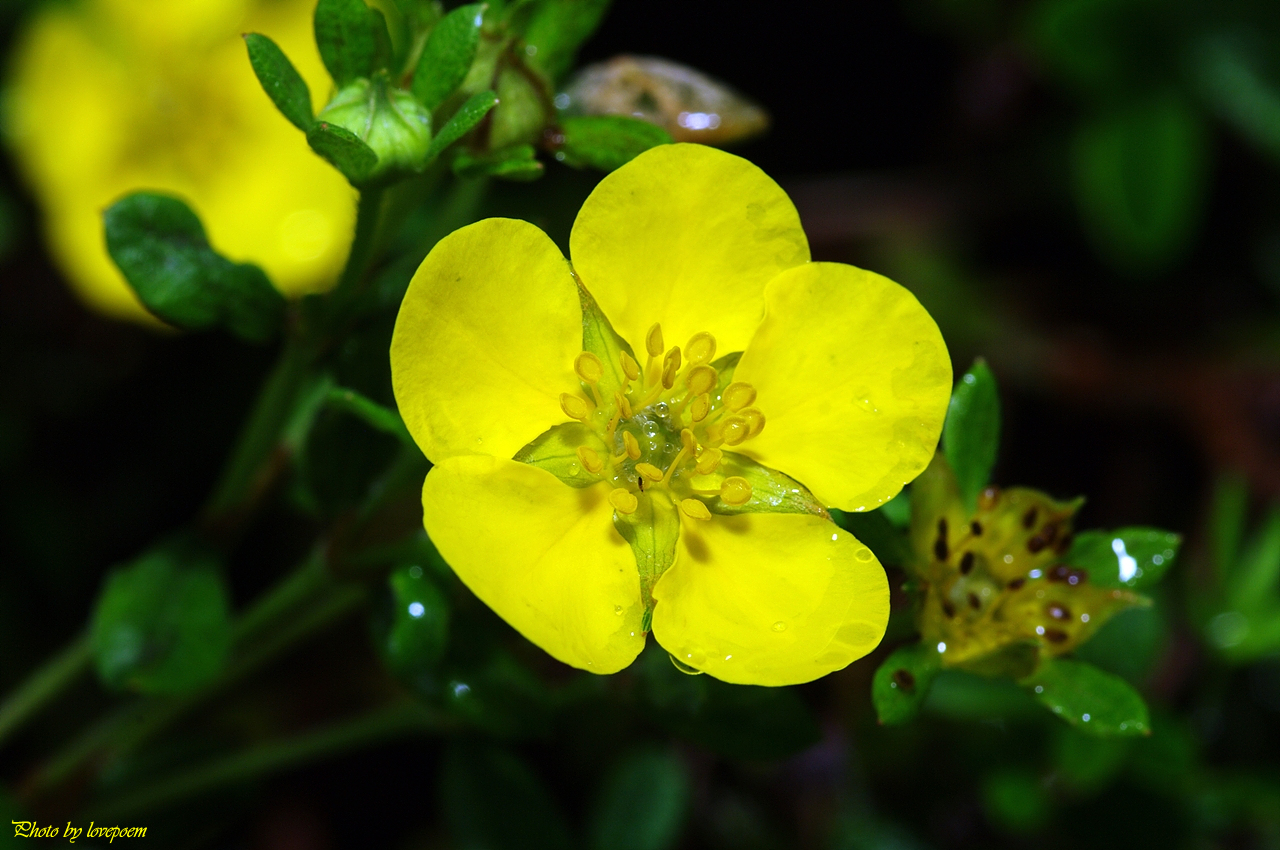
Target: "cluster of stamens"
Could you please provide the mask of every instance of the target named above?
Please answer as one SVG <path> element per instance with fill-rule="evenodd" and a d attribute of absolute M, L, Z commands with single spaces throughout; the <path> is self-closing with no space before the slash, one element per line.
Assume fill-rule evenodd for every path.
<path fill-rule="evenodd" d="M 606 370 L 597 355 L 584 351 L 576 358 L 573 369 L 583 384 L 583 394 L 563 393 L 560 398 L 563 413 L 595 429 L 610 449 L 608 457 L 586 445 L 576 450 L 583 471 L 614 483 L 608 500 L 621 515 L 636 512 L 640 494 L 661 488 L 669 489 L 681 512 L 694 519 L 707 520 L 712 516 L 704 499 L 717 498 L 729 506 L 744 506 L 752 497 L 751 485 L 743 476 L 717 476 L 725 448 L 736 447 L 762 432 L 766 417 L 753 405 L 757 391 L 749 384 L 737 381 L 720 388 L 721 375 L 711 364 L 716 352 L 716 339 L 706 331 L 695 334 L 682 350 L 676 345 L 665 351 L 661 326 L 655 323 L 645 336 L 647 360 L 643 368 L 626 350 L 620 353 L 620 366 L 625 379 L 610 399 L 603 396 L 600 386 Z"/>

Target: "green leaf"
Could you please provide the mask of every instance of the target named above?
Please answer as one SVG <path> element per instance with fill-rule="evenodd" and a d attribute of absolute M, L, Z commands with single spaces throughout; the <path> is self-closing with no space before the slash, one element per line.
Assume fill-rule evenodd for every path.
<path fill-rule="evenodd" d="M 507 751 L 491 746 L 456 741 L 446 750 L 440 776 L 441 809 L 454 846 L 462 850 L 569 850 L 572 844 L 566 820 L 546 788 L 526 764 Z"/>
<path fill-rule="evenodd" d="M 1122 270 L 1136 274 L 1154 274 L 1179 259 L 1193 243 L 1209 165 L 1207 130 L 1201 115 L 1179 95 L 1171 93 L 1098 117 L 1079 128 L 1073 147 L 1073 188 L 1086 231 L 1106 259 Z"/>
<path fill-rule="evenodd" d="M 1275 73 L 1273 58 L 1276 54 L 1276 43 L 1264 41 L 1266 33 L 1214 33 L 1204 37 L 1194 44 L 1188 65 L 1208 108 L 1213 110 L 1257 147 L 1275 159 L 1280 159 L 1280 76 Z"/>
<path fill-rule="evenodd" d="M 433 581 L 426 577 L 422 566 L 415 564 L 395 570 L 388 578 L 390 611 L 385 617 L 385 625 L 379 632 L 377 646 L 388 668 L 402 681 L 421 693 L 432 693 L 436 684 L 436 668 L 447 644 L 450 613 L 448 603 Z"/>
<path fill-rule="evenodd" d="M 912 720 L 917 714 L 928 692 L 933 679 L 940 668 L 939 654 L 933 644 L 914 643 L 897 649 L 883 661 L 875 673 L 872 684 L 872 698 L 879 722 L 884 725 L 898 725 Z"/>
<path fill-rule="evenodd" d="M 541 0 L 533 5 L 531 13 L 522 30 L 529 61 L 541 68 L 555 81 L 573 67 L 577 49 L 597 28 L 610 4 L 610 0 Z"/>
<path fill-rule="evenodd" d="M 221 325 L 246 340 L 261 341 L 269 338 L 278 330 L 285 302 L 258 266 L 231 262 L 211 249 L 197 215 L 178 198 L 152 193 L 134 193 L 113 204 L 103 215 L 108 252 L 146 308 L 162 319 L 184 329 L 199 330 Z"/>
<path fill-rule="evenodd" d="M 957 384 L 950 402 L 943 433 L 944 454 L 955 475 L 966 510 L 971 513 L 976 509 L 977 496 L 989 481 L 999 446 L 1001 414 L 997 383 L 985 361 L 979 358 Z"/>
<path fill-rule="evenodd" d="M 703 500 L 713 514 L 729 516 L 753 513 L 797 513 L 814 515 L 829 518 L 829 512 L 804 485 L 782 473 L 760 464 L 747 456 L 725 450 L 720 466 L 713 474 L 705 476 L 693 476 L 692 483 L 696 489 L 717 490 L 725 478 L 736 476 L 744 478 L 752 487 L 751 499 L 742 505 L 729 505 L 717 496 Z"/>
<path fill-rule="evenodd" d="M 130 565 L 110 573 L 93 615 L 91 637 L 97 670 L 103 682 L 113 688 L 156 694 L 175 694 L 193 691 L 213 680 L 221 670 L 231 645 L 231 626 L 228 597 L 215 559 L 210 555 L 175 544 L 149 553 Z"/>
<path fill-rule="evenodd" d="M 430 162 L 437 158 L 446 148 L 464 136 L 478 124 L 497 103 L 496 95 L 491 91 L 483 91 L 469 98 L 439 131 L 432 140 L 425 161 Z"/>
<path fill-rule="evenodd" d="M 478 47 L 485 3 L 477 3 L 462 6 L 452 11 L 439 21 L 431 31 L 420 57 L 412 82 L 412 93 L 428 110 L 434 111 L 461 85 L 470 69 Z"/>
<path fill-rule="evenodd" d="M 376 68 L 384 40 L 389 40 L 381 13 L 371 9 L 361 0 L 319 0 L 315 10 L 314 23 L 316 41 L 323 62 L 338 88 L 344 87 L 359 77 L 370 77 Z"/>
<path fill-rule="evenodd" d="M 407 446 L 416 446 L 398 412 L 375 402 L 350 388 L 326 387 L 325 402 L 334 409 L 350 413 L 362 420 L 373 428 L 396 437 Z"/>
<path fill-rule="evenodd" d="M 638 494 L 636 511 L 628 515 L 614 511 L 614 526 L 632 548 L 640 578 L 642 600 L 645 607 L 644 628 L 647 633 L 653 607 L 652 588 L 674 561 L 676 546 L 680 530 L 680 516 L 671 499 L 660 489 Z"/>
<path fill-rule="evenodd" d="M 982 786 L 982 800 L 984 812 L 989 820 L 1007 832 L 1017 835 L 1032 834 L 1044 825 L 1052 813 L 1051 802 L 1039 777 L 1029 770 L 1017 768 L 1004 768 L 996 771 L 985 779 Z"/>
<path fill-rule="evenodd" d="M 378 163 L 377 154 L 354 134 L 341 126 L 322 121 L 315 124 L 307 131 L 307 140 L 312 149 L 335 167 L 354 185 L 359 185 L 371 175 Z"/>
<path fill-rule="evenodd" d="M 1035 699 L 1066 722 L 1084 732 L 1099 736 L 1129 736 L 1149 734 L 1150 724 L 1147 707 L 1141 696 L 1124 680 L 1083 662 L 1058 659 L 1046 659 L 1035 673 L 1019 682 Z"/>
<path fill-rule="evenodd" d="M 534 158 L 535 150 L 532 145 L 523 144 L 509 147 L 483 154 L 475 155 L 463 152 L 455 157 L 452 168 L 455 174 L 462 177 L 473 178 L 490 176 L 510 180 L 525 182 L 540 178 L 544 172 L 544 166 Z"/>
<path fill-rule="evenodd" d="M 1127 527 L 1110 532 L 1092 531 L 1077 533 L 1064 561 L 1072 566 L 1088 570 L 1090 582 L 1106 587 L 1141 588 L 1151 586 L 1160 580 L 1175 558 L 1181 542 L 1181 535 L 1153 528 L 1141 527 Z"/>
<path fill-rule="evenodd" d="M 1051 735 L 1051 757 L 1056 776 L 1073 792 L 1079 794 L 1093 794 L 1108 786 L 1123 767 L 1133 742 L 1126 738 L 1101 738 L 1084 734 L 1072 727 L 1056 723 L 1056 729 Z"/>
<path fill-rule="evenodd" d="M 577 448 L 585 446 L 592 449 L 603 459 L 613 453 L 593 430 L 579 422 L 570 422 L 554 426 L 517 452 L 513 459 L 519 462 L 530 464 L 551 473 L 568 486 L 579 488 L 589 487 L 602 481 L 601 475 L 592 474 L 583 468 L 577 454 Z"/>
<path fill-rule="evenodd" d="M 255 33 L 251 33 L 244 36 L 251 65 L 264 90 L 282 114 L 292 123 L 305 132 L 314 122 L 309 87 L 283 52 L 269 37 Z"/>
<path fill-rule="evenodd" d="M 673 139 L 664 129 L 648 122 L 628 116 L 602 115 L 570 117 L 563 119 L 560 125 L 557 158 L 574 167 L 590 167 L 605 171 L 611 171 L 629 162 L 637 156 L 655 146 L 672 143 Z"/>
<path fill-rule="evenodd" d="M 612 770 L 605 780 L 591 820 L 590 845 L 593 850 L 667 850 L 675 846 L 688 812 L 690 782 L 684 764 L 675 755 L 657 752 L 642 752 L 628 756 Z"/>

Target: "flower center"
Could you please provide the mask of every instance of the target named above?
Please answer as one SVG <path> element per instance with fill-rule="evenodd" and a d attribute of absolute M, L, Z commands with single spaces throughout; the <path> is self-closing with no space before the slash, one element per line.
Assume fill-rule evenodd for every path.
<path fill-rule="evenodd" d="M 754 406 L 756 391 L 749 383 L 728 382 L 712 364 L 716 349 L 715 337 L 705 332 L 696 333 L 682 349 L 676 345 L 665 351 L 660 324 L 654 324 L 645 336 L 647 358 L 643 368 L 626 350 L 619 353 L 624 380 L 610 398 L 604 398 L 599 385 L 606 371 L 596 355 L 584 351 L 575 360 L 574 369 L 583 384 L 584 394 L 562 393 L 561 406 L 565 414 L 593 428 L 612 452 L 606 457 L 587 445 L 576 450 L 582 469 L 613 484 L 609 500 L 618 513 L 629 514 L 637 509 L 639 494 L 660 488 L 668 489 L 684 515 L 705 521 L 712 516 L 702 498 L 718 497 L 729 505 L 742 505 L 751 499 L 752 487 L 743 477 L 719 475 L 723 449 L 736 447 L 762 432 L 766 417 Z"/>

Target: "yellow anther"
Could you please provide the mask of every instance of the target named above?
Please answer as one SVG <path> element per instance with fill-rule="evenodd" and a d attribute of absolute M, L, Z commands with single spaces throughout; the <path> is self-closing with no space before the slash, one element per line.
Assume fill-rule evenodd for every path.
<path fill-rule="evenodd" d="M 716 349 L 716 340 L 710 333 L 700 332 L 691 337 L 685 348 L 685 355 L 690 364 L 697 365 L 708 363 L 714 356 Z"/>
<path fill-rule="evenodd" d="M 663 472 L 654 465 L 645 462 L 635 463 L 635 469 L 638 475 L 647 480 L 653 482 L 661 481 L 663 477 Z"/>
<path fill-rule="evenodd" d="M 629 380 L 638 380 L 640 373 L 639 366 L 632 356 L 626 351 L 622 351 L 620 354 L 621 365 L 624 373 Z"/>
<path fill-rule="evenodd" d="M 655 323 L 649 330 L 646 335 L 646 348 L 650 357 L 657 357 L 662 354 L 664 347 L 664 342 L 661 328 L 659 323 Z"/>
<path fill-rule="evenodd" d="M 694 398 L 690 408 L 693 423 L 701 422 L 708 414 L 710 410 L 710 396 L 706 392 Z"/>
<path fill-rule="evenodd" d="M 732 476 L 727 478 L 722 482 L 720 490 L 720 498 L 727 504 L 734 506 L 739 506 L 748 502 L 752 496 L 752 487 L 746 479 L 738 476 Z"/>
<path fill-rule="evenodd" d="M 766 420 L 762 412 L 755 408 L 747 408 L 739 411 L 738 415 L 747 420 L 749 428 L 748 433 L 748 438 L 754 437 L 762 431 L 765 425 Z"/>
<path fill-rule="evenodd" d="M 615 509 L 619 513 L 626 515 L 632 514 L 637 508 L 638 504 L 637 497 L 631 492 L 625 489 L 618 488 L 611 491 L 608 498 L 610 503 Z"/>
<path fill-rule="evenodd" d="M 641 449 L 635 437 L 629 432 L 623 431 L 623 438 L 624 448 L 626 456 L 634 460 L 638 459 L 641 454 Z"/>
<path fill-rule="evenodd" d="M 622 418 L 630 418 L 633 412 L 629 401 L 625 395 L 620 390 L 616 390 L 614 397 L 615 406 L 620 414 Z"/>
<path fill-rule="evenodd" d="M 717 448 L 705 448 L 699 457 L 696 464 L 696 471 L 701 475 L 707 475 L 714 471 L 718 466 L 722 458 L 722 451 Z"/>
<path fill-rule="evenodd" d="M 597 384 L 603 376 L 603 366 L 598 357 L 590 352 L 584 351 L 576 359 L 574 365 L 575 372 L 581 380 L 589 384 Z"/>
<path fill-rule="evenodd" d="M 595 475 L 603 471 L 604 464 L 596 451 L 588 446 L 579 446 L 576 451 L 577 456 L 583 468 L 589 473 Z"/>
<path fill-rule="evenodd" d="M 692 431 L 687 428 L 683 428 L 680 435 L 683 447 L 687 451 L 691 453 L 696 451 L 697 443 Z"/>
<path fill-rule="evenodd" d="M 675 378 L 681 367 L 681 354 L 679 346 L 674 346 L 669 350 L 664 358 L 662 373 L 662 384 L 665 389 L 670 389 L 674 386 Z"/>
<path fill-rule="evenodd" d="M 705 521 L 711 519 L 711 515 L 705 504 L 696 499 L 690 498 L 686 498 L 681 501 L 680 508 L 683 513 L 691 518 Z"/>
<path fill-rule="evenodd" d="M 723 391 L 722 398 L 725 406 L 732 412 L 736 412 L 752 404 L 756 398 L 756 390 L 751 384 L 743 382 L 733 382 Z"/>
<path fill-rule="evenodd" d="M 750 425 L 747 420 L 741 416 L 735 415 L 724 420 L 719 431 L 719 436 L 726 445 L 736 446 L 748 438 Z"/>
<path fill-rule="evenodd" d="M 566 393 L 562 393 L 560 397 L 560 403 L 562 410 L 568 418 L 585 421 L 590 414 L 590 410 L 586 401 L 579 397 Z"/>
<path fill-rule="evenodd" d="M 686 385 L 692 394 L 697 395 L 705 394 L 715 387 L 719 377 L 716 370 L 709 366 L 699 365 L 690 370 L 686 378 Z"/>

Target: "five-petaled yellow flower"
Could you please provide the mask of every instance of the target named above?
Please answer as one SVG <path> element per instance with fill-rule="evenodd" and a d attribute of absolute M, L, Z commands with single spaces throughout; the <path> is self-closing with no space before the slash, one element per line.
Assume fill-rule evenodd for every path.
<path fill-rule="evenodd" d="M 639 655 L 649 630 L 679 664 L 733 683 L 784 685 L 809 681 L 844 667 L 873 649 L 883 636 L 889 610 L 886 575 L 871 551 L 831 521 L 823 505 L 853 511 L 871 510 L 896 494 L 929 464 L 941 429 L 952 383 L 950 360 L 936 324 L 908 291 L 878 275 L 843 264 L 812 262 L 797 212 L 781 188 L 750 162 L 711 148 L 677 143 L 652 149 L 603 179 L 579 212 L 570 239 L 572 266 L 543 232 L 527 222 L 488 218 L 442 239 L 421 265 L 402 304 L 391 347 L 393 386 L 407 426 L 434 466 L 423 485 L 424 525 L 446 560 L 473 592 L 526 637 L 566 664 L 599 673 L 618 672 Z"/>
<path fill-rule="evenodd" d="M 101 211 L 129 191 L 157 190 L 180 195 L 200 215 L 213 247 L 232 259 L 259 264 L 286 296 L 329 289 L 345 261 L 354 221 L 355 193 L 340 174 L 310 151 L 301 134 L 276 110 L 254 75 L 240 34 L 253 30 L 271 35 L 292 58 L 316 97 L 327 97 L 331 86 L 315 45 L 312 23 L 313 0 L 81 0 L 75 3 L 44 4 L 18 41 L 6 99 L 6 135 L 41 207 L 47 239 L 55 260 L 85 302 L 110 316 L 154 322 L 106 254 Z"/>

